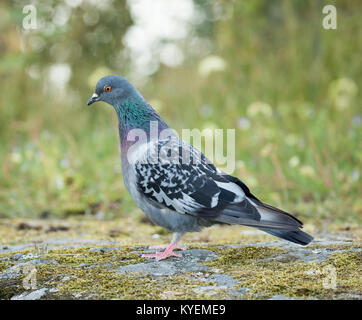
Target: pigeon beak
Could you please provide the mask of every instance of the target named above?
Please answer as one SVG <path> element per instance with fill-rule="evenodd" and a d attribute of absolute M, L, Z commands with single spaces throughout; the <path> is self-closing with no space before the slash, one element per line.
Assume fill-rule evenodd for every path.
<path fill-rule="evenodd" d="M 99 98 L 98 94 L 94 93 L 90 99 L 88 100 L 87 104 L 88 106 L 99 100 Z"/>

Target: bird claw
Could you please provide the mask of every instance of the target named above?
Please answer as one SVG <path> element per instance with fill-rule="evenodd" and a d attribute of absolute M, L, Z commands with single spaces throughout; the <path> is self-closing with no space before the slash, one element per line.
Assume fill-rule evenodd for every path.
<path fill-rule="evenodd" d="M 175 256 L 176 257 L 182 257 L 182 255 L 178 253 L 171 251 L 167 252 L 167 249 L 166 251 L 158 252 L 157 252 L 153 254 L 143 254 L 142 257 L 149 258 L 155 258 L 157 262 L 158 261 L 163 260 L 169 257 Z"/>

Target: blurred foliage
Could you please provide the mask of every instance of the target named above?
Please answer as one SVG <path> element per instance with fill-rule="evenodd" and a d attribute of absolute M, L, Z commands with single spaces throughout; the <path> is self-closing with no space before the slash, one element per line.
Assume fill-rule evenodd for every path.
<path fill-rule="evenodd" d="M 158 70 L 137 86 L 146 98 L 172 126 L 181 132 L 181 128 L 236 128 L 236 149 L 237 167 L 234 174 L 246 181 L 259 197 L 313 222 L 324 221 L 360 222 L 362 210 L 361 193 L 361 94 L 359 86 L 362 82 L 361 54 L 362 50 L 361 2 L 349 0 L 327 1 L 281 0 L 219 1 L 193 0 L 200 18 L 185 37 L 176 41 L 184 56 L 183 64 L 173 67 L 162 64 Z M 22 9 L 26 2 L 7 0 L 0 3 L 0 72 L 2 92 L 0 96 L 0 216 L 36 216 L 45 209 L 56 215 L 75 212 L 96 214 L 92 208 L 102 206 L 110 217 L 136 209 L 121 181 L 116 117 L 112 109 L 100 104 L 88 109 L 85 104 L 98 78 L 105 74 L 120 74 L 132 79 L 131 56 L 122 39 L 133 23 L 128 4 L 124 1 L 74 1 L 80 5 L 70 6 L 71 1 L 35 1 L 40 29 L 26 31 L 22 29 Z M 337 5 L 337 30 L 322 29 L 322 7 L 327 4 Z M 68 65 L 69 80 L 64 88 L 52 85 L 51 71 Z M 115 209 L 111 204 L 115 201 L 122 204 Z"/>

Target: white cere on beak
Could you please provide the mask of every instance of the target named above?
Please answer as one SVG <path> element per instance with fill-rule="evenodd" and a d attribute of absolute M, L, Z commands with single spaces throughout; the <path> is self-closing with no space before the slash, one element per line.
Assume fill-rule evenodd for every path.
<path fill-rule="evenodd" d="M 94 93 L 91 98 L 93 99 L 94 98 L 98 98 L 98 94 Z"/>

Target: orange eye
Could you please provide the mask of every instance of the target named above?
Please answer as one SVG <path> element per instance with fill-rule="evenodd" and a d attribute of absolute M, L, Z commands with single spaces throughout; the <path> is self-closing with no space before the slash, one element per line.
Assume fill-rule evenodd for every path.
<path fill-rule="evenodd" d="M 111 90 L 111 86 L 106 86 L 105 89 L 106 92 L 110 92 Z"/>

